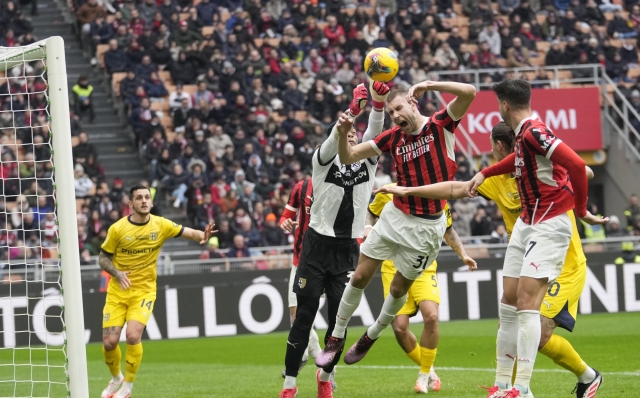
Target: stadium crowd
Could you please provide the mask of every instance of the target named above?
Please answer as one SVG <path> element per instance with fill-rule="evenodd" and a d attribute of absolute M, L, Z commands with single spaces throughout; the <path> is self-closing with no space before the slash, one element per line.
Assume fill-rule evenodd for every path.
<path fill-rule="evenodd" d="M 630 78 L 629 68 L 637 68 L 640 15 L 638 0 L 626 0 L 621 4 L 607 0 L 500 0 L 496 3 L 467 0 L 407 1 L 295 0 L 143 0 L 69 0 L 69 8 L 76 13 L 78 37 L 113 80 L 141 156 L 149 170 L 149 185 L 157 190 L 156 201 L 160 208 L 172 206 L 186 214 L 197 229 L 215 219 L 219 233 L 203 257 L 223 255 L 217 249 L 229 249 L 228 257 L 247 257 L 251 247 L 285 245 L 289 239 L 276 227 L 292 186 L 310 172 L 313 149 L 327 137 L 327 129 L 349 102 L 353 86 L 364 82 L 363 57 L 372 47 L 392 47 L 400 56 L 400 73 L 390 85 L 405 86 L 427 79 L 432 71 L 460 71 L 448 77 L 462 82 L 471 79 L 463 71 L 481 68 L 496 70 L 482 76 L 483 84 L 500 80 L 506 75 L 497 68 L 545 65 L 601 63 L 640 113 L 640 81 Z M 23 77 L 37 75 L 40 63 L 26 68 L 13 68 L 0 86 L 3 112 L 0 117 L 3 143 L 21 140 L 20 153 L 3 144 L 2 174 L 6 202 L 33 209 L 33 216 L 48 229 L 46 211 L 53 203 L 32 203 L 30 195 L 37 190 L 50 194 L 50 163 L 38 161 L 48 158 L 49 140 L 41 110 L 36 114 L 20 111 L 43 109 L 41 80 Z M 79 123 L 86 112 L 91 123 L 95 118 L 91 96 L 93 89 L 82 76 L 71 92 L 76 196 L 83 199 L 79 204 L 79 244 L 84 262 L 97 253 L 110 224 L 128 213 L 128 197 L 120 179 L 106 182 L 97 150 Z M 453 203 L 454 226 L 461 236 L 491 236 L 484 242 L 507 242 L 501 216 L 494 204 L 481 198 Z M 0 7 L 0 46 L 24 45 L 37 41 L 17 2 L 3 1 Z M 630 200 L 626 223 L 613 217 L 606 230 L 582 229 L 585 237 L 640 235 L 640 210 L 637 196 Z M 24 226 L 13 205 L 0 245 L 5 259 L 18 239 L 40 239 L 10 232 Z M 376 174 L 376 187 L 395 181 L 390 159 L 382 158 Z M 469 161 L 459 154 L 457 180 L 467 180 L 473 175 Z M 528 78 L 542 88 L 548 75 L 544 71 Z M 35 166 L 17 165 L 18 155 L 35 161 Z M 358 119 L 356 130 L 362 135 L 367 119 L 366 114 Z M 436 111 L 434 103 L 420 103 L 426 115 Z M 19 188 L 11 185 L 16 174 L 24 178 Z M 587 77 L 585 70 L 575 69 L 574 77 Z M 36 185 L 23 181 L 41 175 Z M 631 120 L 640 130 L 640 120 Z M 117 83 L 114 76 L 125 73 Z"/>

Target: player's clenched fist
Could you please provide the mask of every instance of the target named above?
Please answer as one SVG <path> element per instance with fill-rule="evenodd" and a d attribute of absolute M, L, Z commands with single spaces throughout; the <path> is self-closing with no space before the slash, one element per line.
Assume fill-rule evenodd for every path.
<path fill-rule="evenodd" d="M 353 93 L 353 98 L 350 104 L 349 109 L 350 113 L 355 117 L 359 115 L 364 107 L 365 107 L 368 99 L 368 92 L 364 84 L 360 84 L 354 88 Z"/>
<path fill-rule="evenodd" d="M 342 135 L 346 136 L 351 130 L 353 126 L 354 121 L 347 112 L 344 112 L 339 118 L 337 124 L 337 130 L 340 135 Z"/>

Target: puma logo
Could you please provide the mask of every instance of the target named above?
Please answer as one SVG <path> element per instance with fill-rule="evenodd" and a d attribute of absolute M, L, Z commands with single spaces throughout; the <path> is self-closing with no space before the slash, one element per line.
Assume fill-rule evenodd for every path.
<path fill-rule="evenodd" d="M 516 357 L 509 354 L 505 354 L 505 356 L 515 361 L 516 358 L 514 358 Z"/>
<path fill-rule="evenodd" d="M 133 367 L 135 364 L 136 363 L 132 363 L 126 360 L 124 361 L 129 365 Z"/>
<path fill-rule="evenodd" d="M 298 349 L 297 348 L 298 343 L 292 343 L 287 340 L 287 344 L 292 346 L 294 349 Z"/>
<path fill-rule="evenodd" d="M 538 270 L 540 265 L 537 265 L 533 262 L 532 262 L 529 264 L 536 269 L 537 272 Z"/>
<path fill-rule="evenodd" d="M 544 299 L 543 304 L 545 304 L 546 305 L 548 310 L 550 310 L 550 309 L 552 305 L 552 304 L 545 300 Z"/>
<path fill-rule="evenodd" d="M 108 366 L 113 366 L 115 361 L 107 362 L 105 360 L 105 364 L 110 365 Z"/>

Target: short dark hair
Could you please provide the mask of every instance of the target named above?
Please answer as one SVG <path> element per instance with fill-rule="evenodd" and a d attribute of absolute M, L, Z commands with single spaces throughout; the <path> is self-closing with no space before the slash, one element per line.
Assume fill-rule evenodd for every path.
<path fill-rule="evenodd" d="M 499 101 L 506 101 L 511 107 L 518 108 L 525 108 L 530 106 L 531 94 L 531 86 L 528 81 L 521 79 L 508 79 L 496 84 L 491 89 L 497 94 Z"/>
<path fill-rule="evenodd" d="M 515 142 L 515 133 L 512 128 L 507 125 L 502 121 L 493 127 L 491 134 L 491 139 L 494 141 L 499 141 L 504 143 L 508 148 L 513 149 Z"/>
<path fill-rule="evenodd" d="M 150 190 L 149 187 L 145 186 L 141 184 L 136 184 L 130 188 L 129 193 L 130 200 L 133 200 L 135 192 L 136 191 L 142 189 Z"/>
<path fill-rule="evenodd" d="M 408 95 L 408 91 L 403 89 L 395 89 L 390 92 L 388 97 L 387 99 L 387 103 L 389 103 L 393 101 L 396 97 L 401 96 L 405 97 Z"/>

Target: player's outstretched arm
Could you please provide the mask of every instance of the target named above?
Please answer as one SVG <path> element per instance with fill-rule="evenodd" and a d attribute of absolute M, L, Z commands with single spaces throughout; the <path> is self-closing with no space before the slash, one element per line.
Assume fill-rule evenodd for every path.
<path fill-rule="evenodd" d="M 459 236 L 453 227 L 449 227 L 445 233 L 444 238 L 446 242 L 458 255 L 462 260 L 468 267 L 471 272 L 477 269 L 477 262 L 468 255 L 461 241 Z"/>
<path fill-rule="evenodd" d="M 219 231 L 215 230 L 214 231 L 215 223 L 210 223 L 206 226 L 205 231 L 201 231 L 186 227 L 185 227 L 181 237 L 198 242 L 198 243 L 203 244 L 207 243 L 212 234 L 213 234 Z"/>
<path fill-rule="evenodd" d="M 485 179 L 493 176 L 514 173 L 515 171 L 515 153 L 511 153 L 501 161 L 477 173 L 467 184 L 466 192 L 468 196 L 473 197 L 477 196 L 477 188 L 483 183 Z"/>
<path fill-rule="evenodd" d="M 335 127 L 334 127 L 338 137 L 338 152 L 341 164 L 351 164 L 364 159 L 369 158 L 377 157 L 378 154 L 370 142 L 364 142 L 351 147 L 348 141 L 348 135 L 353 125 L 353 120 L 344 112 L 340 117 Z M 332 139 L 331 136 L 327 141 Z"/>
<path fill-rule="evenodd" d="M 371 80 L 370 83 L 370 91 L 372 98 L 373 110 L 369 115 L 368 126 L 362 138 L 362 142 L 366 142 L 372 140 L 382 132 L 384 121 L 384 109 L 385 103 L 390 91 L 389 87 L 384 83 Z"/>
<path fill-rule="evenodd" d="M 421 97 L 426 91 L 436 91 L 443 92 L 455 95 L 456 97 L 449 103 L 448 108 L 452 116 L 455 120 L 459 120 L 465 114 L 476 95 L 476 88 L 470 84 L 442 81 L 430 81 L 429 80 L 416 84 L 409 89 L 408 100 L 411 103 L 417 104 L 417 99 Z"/>
<path fill-rule="evenodd" d="M 417 187 L 383 186 L 374 192 L 375 194 L 382 193 L 387 193 L 402 197 L 407 196 L 414 196 L 431 199 L 436 199 L 453 200 L 468 197 L 466 190 L 467 183 L 456 181 L 449 181 Z"/>
<path fill-rule="evenodd" d="M 118 281 L 122 290 L 126 290 L 131 287 L 131 283 L 126 275 L 130 272 L 124 272 L 117 269 L 113 263 L 113 254 L 109 254 L 103 251 L 101 251 L 99 255 L 99 264 L 100 268 L 108 273 Z"/>

